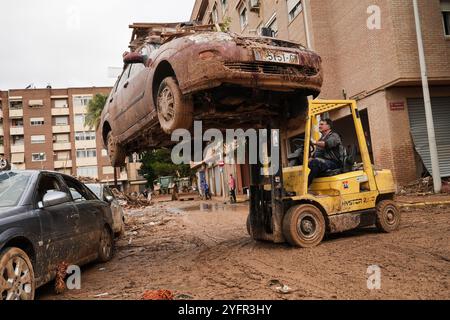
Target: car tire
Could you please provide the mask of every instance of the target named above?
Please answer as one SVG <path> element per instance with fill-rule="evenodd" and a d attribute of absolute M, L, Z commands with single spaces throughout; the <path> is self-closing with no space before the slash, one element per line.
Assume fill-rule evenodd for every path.
<path fill-rule="evenodd" d="M 251 223 L 250 213 L 247 217 L 246 224 L 247 231 L 249 235 L 249 236 L 253 238 Z"/>
<path fill-rule="evenodd" d="M 106 262 L 111 260 L 113 256 L 114 246 L 114 241 L 112 233 L 110 229 L 105 225 L 102 231 L 101 237 L 100 239 L 98 255 L 98 260 L 101 262 Z"/>
<path fill-rule="evenodd" d="M 33 266 L 31 261 L 27 254 L 23 250 L 13 247 L 4 249 L 0 255 L 0 300 L 34 300 L 35 292 L 35 278 Z"/>
<path fill-rule="evenodd" d="M 115 167 L 122 167 L 125 163 L 126 155 L 123 149 L 117 142 L 112 133 L 112 131 L 110 131 L 107 135 L 107 146 L 108 152 L 112 166 Z"/>
<path fill-rule="evenodd" d="M 161 83 L 158 91 L 156 101 L 159 122 L 163 131 L 168 134 L 172 134 L 177 129 L 189 129 L 192 127 L 193 119 L 193 101 L 191 95 L 183 95 L 179 87 L 177 80 L 173 77 L 166 77 Z"/>
<path fill-rule="evenodd" d="M 291 245 L 304 248 L 310 248 L 319 245 L 325 234 L 326 227 L 324 218 L 321 211 L 316 206 L 307 204 L 290 207 L 283 220 L 283 234 L 286 239 Z"/>
<path fill-rule="evenodd" d="M 393 200 L 383 200 L 378 203 L 376 207 L 376 225 L 377 229 L 381 232 L 388 233 L 398 230 L 401 222 L 401 215 L 400 211 Z"/>

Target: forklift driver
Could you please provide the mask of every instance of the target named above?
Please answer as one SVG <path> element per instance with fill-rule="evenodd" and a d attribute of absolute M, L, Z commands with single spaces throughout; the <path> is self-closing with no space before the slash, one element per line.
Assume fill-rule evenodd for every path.
<path fill-rule="evenodd" d="M 322 119 L 319 124 L 319 130 L 322 136 L 319 141 L 311 141 L 312 145 L 316 146 L 316 150 L 309 162 L 309 167 L 311 171 L 308 178 L 308 187 L 312 184 L 314 179 L 321 176 L 328 171 L 342 168 L 345 155 L 344 147 L 343 147 L 340 135 L 332 130 L 333 124 L 331 119 Z"/>

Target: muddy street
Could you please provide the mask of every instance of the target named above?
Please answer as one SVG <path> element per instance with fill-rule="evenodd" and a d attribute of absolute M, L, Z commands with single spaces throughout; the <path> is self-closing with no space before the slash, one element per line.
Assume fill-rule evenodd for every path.
<path fill-rule="evenodd" d="M 448 299 L 450 295 L 450 207 L 409 209 L 404 211 L 401 230 L 391 234 L 380 234 L 373 228 L 369 228 L 328 236 L 320 246 L 312 249 L 298 249 L 284 245 L 256 242 L 248 236 L 245 224 L 248 211 L 248 204 L 224 205 L 218 201 L 207 202 L 192 201 L 188 202 L 172 202 L 157 204 L 144 210 L 132 210 L 128 212 L 126 233 L 117 243 L 117 250 L 113 260 L 105 264 L 92 264 L 82 268 L 82 290 L 68 291 L 58 296 L 53 292 L 53 282 L 37 291 L 37 299 L 140 299 L 145 290 L 167 289 L 173 291 L 176 299 Z M 372 265 L 381 267 L 381 290 L 369 290 L 367 286 L 367 268 Z"/>

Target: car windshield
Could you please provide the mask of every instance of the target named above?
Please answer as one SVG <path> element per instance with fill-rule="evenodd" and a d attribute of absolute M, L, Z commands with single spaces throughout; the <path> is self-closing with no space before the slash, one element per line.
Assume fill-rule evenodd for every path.
<path fill-rule="evenodd" d="M 95 193 L 98 198 L 100 198 L 101 194 L 101 185 L 97 184 L 86 184 L 86 185 L 91 191 Z"/>
<path fill-rule="evenodd" d="M 7 172 L 0 172 L 0 207 L 13 207 L 17 206 L 27 186 L 31 176 L 32 175 L 28 173 L 24 173 L 14 172 L 9 171 Z"/>

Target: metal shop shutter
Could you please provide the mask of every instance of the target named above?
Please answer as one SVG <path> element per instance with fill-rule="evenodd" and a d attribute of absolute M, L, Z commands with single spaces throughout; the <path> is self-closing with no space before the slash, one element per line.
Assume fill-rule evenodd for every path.
<path fill-rule="evenodd" d="M 434 121 L 436 140 L 439 158 L 440 171 L 442 177 L 450 177 L 450 97 L 438 97 L 431 99 L 432 109 Z M 407 99 L 411 131 L 416 149 L 429 172 L 431 172 L 431 161 L 426 123 L 424 104 L 424 100 L 421 98 L 417 99 Z"/>

